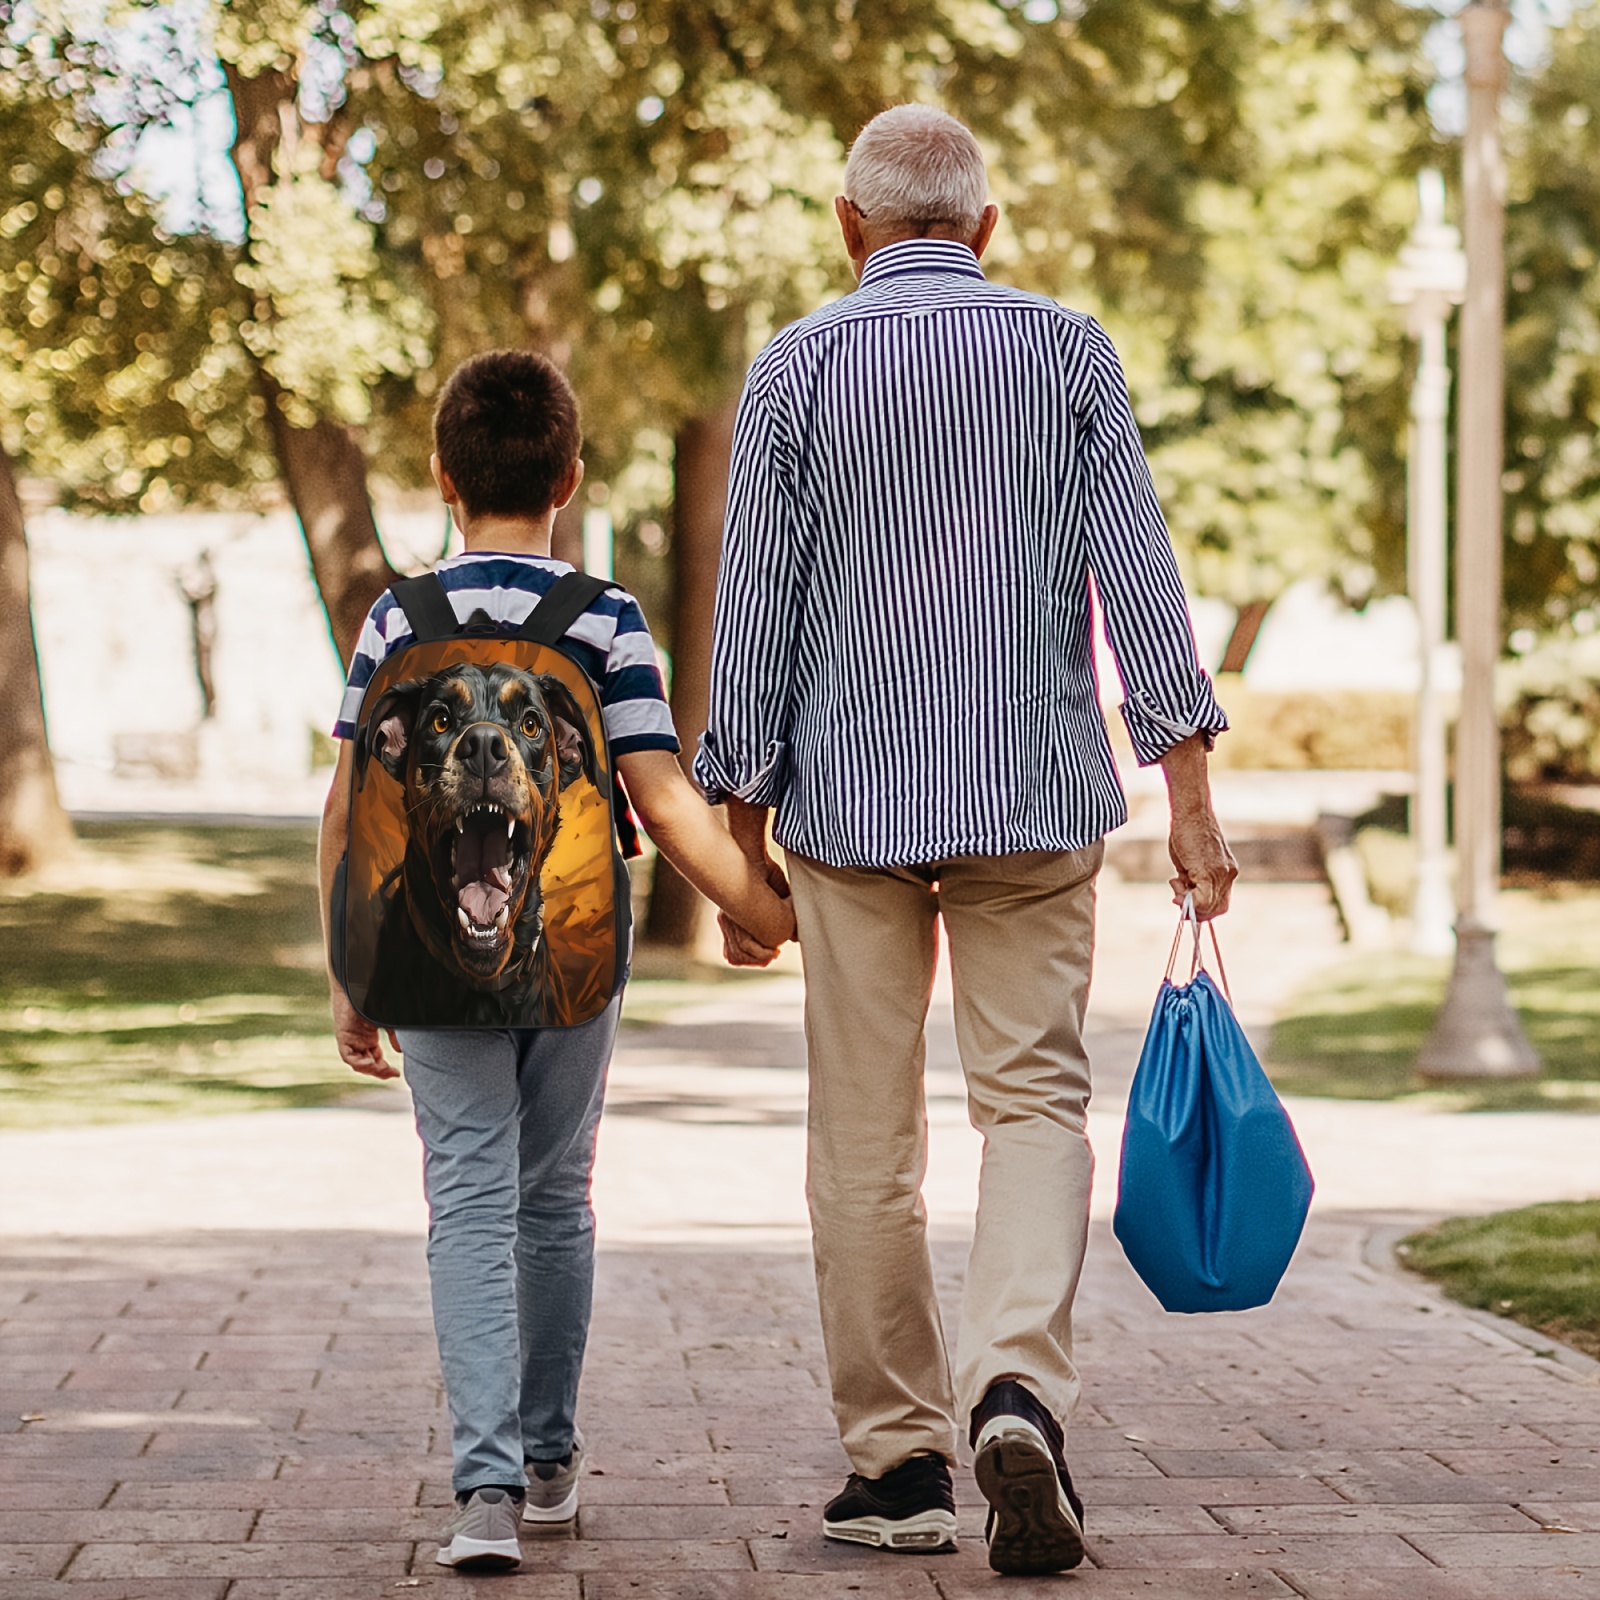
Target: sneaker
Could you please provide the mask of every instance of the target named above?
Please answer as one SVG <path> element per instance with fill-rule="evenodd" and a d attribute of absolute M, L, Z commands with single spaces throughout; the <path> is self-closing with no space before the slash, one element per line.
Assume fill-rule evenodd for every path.
<path fill-rule="evenodd" d="M 522 1496 L 502 1487 L 489 1486 L 473 1490 L 458 1505 L 457 1514 L 444 1531 L 436 1558 L 438 1564 L 462 1571 L 508 1571 L 519 1567 L 521 1559 L 518 1532 Z"/>
<path fill-rule="evenodd" d="M 522 1519 L 530 1523 L 553 1524 L 571 1521 L 578 1511 L 579 1481 L 583 1471 L 585 1458 L 582 1436 L 575 1433 L 572 1448 L 564 1459 L 550 1462 L 525 1461 L 528 1485 Z"/>
<path fill-rule="evenodd" d="M 977 1483 L 990 1508 L 986 1531 L 991 1568 L 1002 1574 L 1048 1574 L 1077 1567 L 1084 1559 L 1083 1506 L 1074 1489 L 1064 1459 L 1064 1440 L 1060 1424 L 1025 1387 L 1011 1379 L 992 1384 L 972 1416 L 971 1433 Z"/>
<path fill-rule="evenodd" d="M 828 1538 L 897 1550 L 933 1551 L 954 1549 L 956 1530 L 955 1509 L 949 1467 L 941 1456 L 915 1455 L 878 1479 L 868 1479 L 852 1472 L 843 1491 L 824 1506 L 823 1533 Z"/>

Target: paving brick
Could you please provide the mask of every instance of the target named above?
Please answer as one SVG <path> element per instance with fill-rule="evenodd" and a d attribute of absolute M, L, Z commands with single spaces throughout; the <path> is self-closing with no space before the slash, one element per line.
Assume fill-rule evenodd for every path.
<path fill-rule="evenodd" d="M 213 1545 L 164 1544 L 160 1545 L 105 1543 L 83 1547 L 72 1566 L 73 1579 L 216 1577 L 339 1578 L 346 1575 L 385 1574 L 404 1576 L 413 1546 L 401 1542 L 355 1541 L 308 1543 L 245 1543 Z"/>
<path fill-rule="evenodd" d="M 394 1540 L 413 1541 L 435 1539 L 448 1515 L 444 1508 L 386 1507 L 353 1504 L 342 1507 L 270 1507 L 261 1511 L 250 1536 L 256 1542 Z"/>
<path fill-rule="evenodd" d="M 712 1570 L 738 1571 L 751 1569 L 750 1553 L 742 1541 L 730 1538 L 706 1540 L 632 1539 L 523 1541 L 523 1565 L 526 1570 L 585 1573 L 626 1571 L 643 1573 Z"/>
<path fill-rule="evenodd" d="M 577 1575 L 519 1572 L 474 1577 L 433 1565 L 431 1554 L 411 1578 L 342 1578 L 335 1594 L 324 1579 L 242 1580 L 228 1590 L 228 1600 L 410 1600 L 419 1596 L 431 1600 L 545 1600 L 582 1600 L 583 1580 Z M 72 1593 L 61 1600 L 77 1600 Z"/>
<path fill-rule="evenodd" d="M 1193 1504 L 1205 1507 L 1239 1505 L 1258 1506 L 1300 1504 L 1341 1505 L 1347 1503 L 1319 1478 L 1283 1476 L 1259 1478 L 1211 1479 L 1148 1477 L 1103 1478 L 1092 1482 L 1076 1478 L 1075 1483 L 1093 1514 L 1100 1506 Z"/>
<path fill-rule="evenodd" d="M 819 1507 L 843 1488 L 845 1477 L 843 1472 L 824 1477 L 765 1478 L 749 1474 L 731 1474 L 726 1481 L 727 1499 L 735 1505 L 791 1504 L 802 1507 Z"/>
<path fill-rule="evenodd" d="M 32 1482 L 0 1481 L 0 1512 L 9 1513 L 42 1509 L 91 1510 L 104 1504 L 116 1488 L 115 1481 L 80 1476 L 56 1481 Z"/>
<path fill-rule="evenodd" d="M 178 1482 L 124 1482 L 118 1485 L 109 1503 L 115 1509 L 293 1508 L 365 1509 L 376 1515 L 417 1505 L 420 1486 L 418 1476 L 384 1477 L 368 1476 L 356 1479 L 251 1479 Z M 6 1493 L 0 1488 L 0 1504 Z"/>
<path fill-rule="evenodd" d="M 1216 1507 L 1215 1517 L 1230 1531 L 1248 1535 L 1259 1533 L 1290 1535 L 1355 1532 L 1395 1533 L 1406 1536 L 1423 1531 L 1525 1533 L 1536 1523 L 1512 1506 L 1489 1503 L 1425 1503 L 1404 1505 L 1286 1506 Z"/>
<path fill-rule="evenodd" d="M 1600 1533 L 1600 1501 L 1591 1502 L 1575 1501 L 1564 1503 L 1554 1500 L 1543 1502 L 1521 1502 L 1518 1509 L 1542 1525 L 1554 1525 L 1566 1531 Z"/>
<path fill-rule="evenodd" d="M 1127 1569 L 1111 1571 L 1082 1568 L 1067 1577 L 1021 1578 L 1000 1576 L 991 1572 L 941 1575 L 936 1579 L 943 1600 L 1063 1600 L 1064 1595 L 1080 1593 L 1095 1600 L 1231 1600 L 1231 1596 L 1292 1597 L 1297 1593 L 1271 1570 L 1246 1568 L 1215 1572 L 1182 1569 L 1154 1570 Z M 1395 1600 L 1392 1587 L 1386 1594 L 1386 1600 Z"/>
<path fill-rule="evenodd" d="M 909 1567 L 904 1556 L 883 1558 L 897 1565 L 872 1572 L 869 1584 L 864 1584 L 860 1574 L 834 1573 L 715 1572 L 664 1576 L 645 1573 L 588 1574 L 583 1580 L 583 1600 L 863 1600 L 864 1592 L 873 1600 L 941 1600 L 933 1573 Z"/>
<path fill-rule="evenodd" d="M 153 1434 L 153 1425 L 145 1422 L 126 1429 L 107 1429 L 54 1431 L 42 1426 L 30 1426 L 16 1434 L 0 1436 L 0 1463 L 23 1462 L 29 1467 L 56 1461 L 110 1460 L 141 1456 Z"/>
<path fill-rule="evenodd" d="M 3 1600 L 222 1600 L 227 1591 L 227 1580 L 220 1578 L 117 1580 L 79 1582 L 69 1579 L 65 1581 L 47 1580 L 13 1580 L 6 1582 Z"/>
<path fill-rule="evenodd" d="M 1318 1571 L 1286 1566 L 1279 1570 L 1307 1600 L 1591 1600 L 1595 1590 L 1594 1571 L 1545 1571 L 1518 1569 L 1513 1576 L 1501 1570 L 1485 1572 L 1406 1569 L 1403 1589 L 1397 1590 L 1392 1572 L 1363 1570 Z"/>
<path fill-rule="evenodd" d="M 583 1504 L 594 1506 L 715 1506 L 731 1503 L 728 1487 L 720 1478 L 699 1482 L 688 1480 L 624 1478 L 605 1473 L 585 1475 L 579 1487 Z M 741 1502 L 751 1504 L 792 1504 L 793 1497 L 785 1495 Z"/>
<path fill-rule="evenodd" d="M 1600 1574 L 1600 1533 L 1563 1534 L 1546 1532 L 1530 1521 L 1528 1532 L 1513 1534 L 1489 1533 L 1444 1533 L 1424 1532 L 1410 1536 L 1417 1549 L 1437 1564 L 1448 1569 L 1550 1567 L 1576 1566 L 1592 1574 Z"/>
<path fill-rule="evenodd" d="M 61 1571 L 74 1550 L 71 1543 L 51 1544 L 45 1543 L 23 1542 L 10 1544 L 0 1543 L 0 1579 L 52 1577 Z"/>
<path fill-rule="evenodd" d="M 208 1543 L 241 1541 L 248 1535 L 256 1513 L 250 1510 L 63 1510 L 36 1508 L 24 1511 L 0 1511 L 0 1543 L 33 1540 L 62 1543 L 175 1541 Z"/>
<path fill-rule="evenodd" d="M 1237 1536 L 1220 1531 L 1213 1536 L 1148 1535 L 1117 1539 L 1090 1538 L 1090 1552 L 1096 1565 L 1105 1568 L 1200 1568 L 1207 1569 L 1308 1567 L 1313 1568 L 1361 1567 L 1426 1567 L 1429 1563 L 1411 1544 L 1394 1534 L 1301 1535 L 1281 1537 L 1273 1535 Z"/>
<path fill-rule="evenodd" d="M 579 1531 L 581 1538 L 603 1542 L 617 1539 L 706 1538 L 755 1539 L 814 1525 L 815 1517 L 806 1510 L 789 1505 L 758 1506 L 740 1505 L 680 1505 L 664 1507 L 598 1505 L 591 1502 L 579 1510 Z"/>

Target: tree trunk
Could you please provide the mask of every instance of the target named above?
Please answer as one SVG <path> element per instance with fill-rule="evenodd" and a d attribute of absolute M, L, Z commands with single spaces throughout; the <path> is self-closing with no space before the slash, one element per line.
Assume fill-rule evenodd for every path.
<path fill-rule="evenodd" d="M 348 662 L 368 608 L 398 575 L 389 563 L 380 543 L 368 493 L 366 464 L 357 431 L 333 418 L 319 418 L 309 427 L 295 427 L 283 410 L 283 391 L 264 369 L 260 380 L 281 477 L 305 538 L 312 568 L 340 657 Z M 247 78 L 228 65 L 224 68 L 236 118 L 236 136 L 230 152 L 241 186 L 248 231 L 248 216 L 274 182 L 273 159 L 288 130 L 292 138 L 303 132 L 296 108 L 296 78 L 291 72 L 272 70 Z"/>
<path fill-rule="evenodd" d="M 368 609 L 388 585 L 400 576 L 390 565 L 379 539 L 367 489 L 365 457 L 353 428 L 323 417 L 308 429 L 293 426 L 279 404 L 281 392 L 267 373 L 260 373 L 279 468 L 305 539 L 315 578 L 341 659 L 348 663 Z"/>
<path fill-rule="evenodd" d="M 1242 673 L 1255 643 L 1259 630 L 1272 602 L 1268 600 L 1258 600 L 1247 603 L 1239 608 L 1236 621 L 1218 669 L 1218 673 Z"/>
<path fill-rule="evenodd" d="M 23 514 L 11 461 L 0 447 L 0 680 L 6 687 L 0 698 L 0 747 L 7 753 L 0 763 L 0 877 L 15 877 L 58 858 L 73 848 L 73 829 L 58 797 L 48 743 L 36 644 L 31 612 L 28 561 Z"/>
<path fill-rule="evenodd" d="M 680 762 L 688 772 L 708 718 L 713 617 L 737 400 L 714 412 L 686 421 L 675 437 L 671 709 L 682 748 Z M 658 856 L 646 932 L 650 940 L 682 948 L 694 947 L 707 903 L 672 867 Z"/>

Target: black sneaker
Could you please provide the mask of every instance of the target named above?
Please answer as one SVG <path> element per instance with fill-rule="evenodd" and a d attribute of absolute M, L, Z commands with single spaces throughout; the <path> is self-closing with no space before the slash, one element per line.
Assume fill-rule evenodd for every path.
<path fill-rule="evenodd" d="M 1083 1505 L 1073 1487 L 1064 1458 L 1064 1437 L 1059 1423 L 1025 1387 L 1012 1379 L 992 1384 L 972 1416 L 970 1440 L 976 1452 L 975 1476 L 990 1509 L 986 1530 L 991 1568 L 1003 1574 L 1046 1574 L 1075 1568 L 1084 1560 Z"/>
<path fill-rule="evenodd" d="M 956 1530 L 954 1499 L 949 1468 L 943 1457 L 923 1454 L 912 1457 L 883 1476 L 872 1480 L 852 1472 L 843 1491 L 824 1506 L 823 1529 L 825 1537 L 903 1551 L 938 1551 L 954 1549 Z"/>

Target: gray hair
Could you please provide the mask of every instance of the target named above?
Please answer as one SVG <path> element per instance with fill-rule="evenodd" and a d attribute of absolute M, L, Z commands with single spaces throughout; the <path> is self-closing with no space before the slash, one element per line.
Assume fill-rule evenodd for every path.
<path fill-rule="evenodd" d="M 880 113 L 865 126 L 852 146 L 845 173 L 844 196 L 873 224 L 927 226 L 942 223 L 968 232 L 977 229 L 987 201 L 988 187 L 983 154 L 973 134 L 959 120 L 931 106 L 905 103 Z"/>

